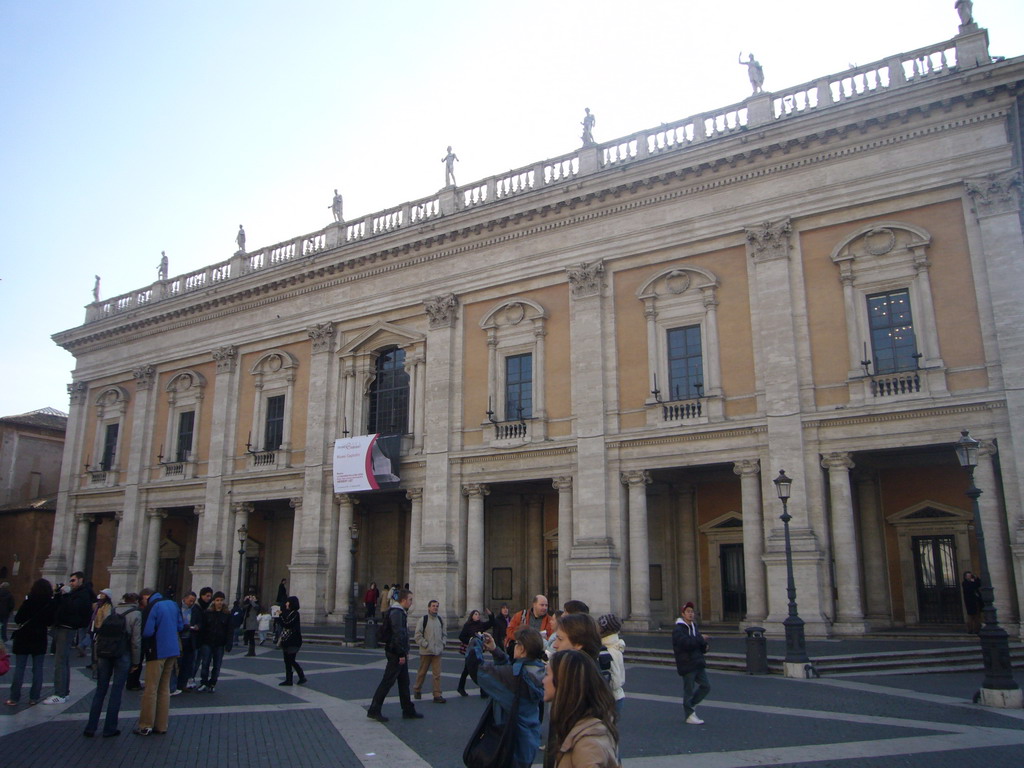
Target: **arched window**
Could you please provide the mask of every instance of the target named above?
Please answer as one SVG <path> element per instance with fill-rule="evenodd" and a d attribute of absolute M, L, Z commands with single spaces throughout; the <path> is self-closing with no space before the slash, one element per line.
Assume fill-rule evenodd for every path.
<path fill-rule="evenodd" d="M 385 434 L 405 434 L 408 430 L 409 390 L 409 376 L 405 370 L 405 351 L 397 347 L 389 347 L 380 351 L 375 362 L 375 377 L 369 387 L 369 414 L 367 432 Z"/>

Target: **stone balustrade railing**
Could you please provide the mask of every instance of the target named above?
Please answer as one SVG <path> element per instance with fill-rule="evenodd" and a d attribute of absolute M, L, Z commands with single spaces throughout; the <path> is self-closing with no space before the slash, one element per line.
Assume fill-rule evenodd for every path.
<path fill-rule="evenodd" d="M 229 260 L 87 306 L 86 324 L 125 313 L 156 301 L 206 289 L 216 284 L 331 249 L 417 226 L 446 215 L 495 203 L 610 168 L 677 151 L 741 132 L 749 128 L 779 121 L 948 74 L 958 69 L 958 51 L 964 36 L 906 53 L 772 93 L 757 94 L 742 102 L 595 145 L 459 187 L 446 187 L 436 194 L 345 223 L 333 224 L 321 230 L 250 253 L 238 252 Z M 987 44 L 974 43 L 969 50 L 975 61 L 963 66 L 973 66 L 987 62 Z"/>

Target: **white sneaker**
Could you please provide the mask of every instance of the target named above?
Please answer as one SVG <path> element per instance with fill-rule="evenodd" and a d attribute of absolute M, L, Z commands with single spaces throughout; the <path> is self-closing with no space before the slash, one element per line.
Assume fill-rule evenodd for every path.
<path fill-rule="evenodd" d="M 704 721 L 698 717 L 695 711 L 687 717 L 685 722 L 689 724 L 698 725 L 704 724 Z"/>
<path fill-rule="evenodd" d="M 40 702 L 45 705 L 53 705 L 66 703 L 68 698 L 67 696 L 62 696 L 54 695 Z"/>

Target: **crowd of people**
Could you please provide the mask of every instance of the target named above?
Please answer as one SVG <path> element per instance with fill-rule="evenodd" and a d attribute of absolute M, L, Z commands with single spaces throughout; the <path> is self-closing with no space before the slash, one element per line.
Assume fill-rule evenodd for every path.
<path fill-rule="evenodd" d="M 13 634 L 14 674 L 5 706 L 20 707 L 26 672 L 32 662 L 28 704 L 63 705 L 71 693 L 71 655 L 89 656 L 95 687 L 84 735 L 92 738 L 100 729 L 100 719 L 106 706 L 102 737 L 119 736 L 118 722 L 123 690 L 142 690 L 139 720 L 132 732 L 140 736 L 167 733 L 170 697 L 186 692 L 214 693 L 226 650 L 230 652 L 240 632 L 249 656 L 256 656 L 255 648 L 270 639 L 282 650 L 286 675 L 280 685 L 305 684 L 306 679 L 296 657 L 303 642 L 298 598 L 287 595 L 284 579 L 278 589 L 278 602 L 264 611 L 253 589 L 229 608 L 225 594 L 208 587 L 184 595 L 180 601 L 149 588 L 123 594 L 118 603 L 109 589 L 94 593 L 82 572 L 73 572 L 66 583 L 54 586 L 46 579 L 37 580 L 13 617 L 17 628 Z M 43 699 L 43 664 L 48 648 L 54 655 L 54 694 Z"/>
<path fill-rule="evenodd" d="M 229 609 L 225 594 L 207 587 L 176 600 L 149 588 L 123 595 L 117 603 L 109 588 L 94 595 L 80 571 L 55 588 L 46 579 L 38 579 L 13 617 L 18 628 L 13 637 L 14 675 L 6 705 L 20 706 L 25 675 L 31 660 L 30 704 L 61 704 L 70 694 L 70 659 L 73 653 L 89 654 L 95 687 L 84 735 L 92 738 L 102 726 L 102 737 L 119 736 L 118 719 L 123 690 L 143 690 L 139 719 L 133 733 L 143 736 L 168 732 L 170 697 L 189 691 L 214 693 L 226 649 L 230 650 L 240 632 L 249 657 L 269 639 L 282 650 L 285 672 L 284 687 L 308 682 L 296 658 L 303 642 L 298 597 L 288 595 L 283 579 L 275 606 L 265 611 L 252 589 Z M 626 688 L 621 620 L 611 613 L 594 618 L 585 602 L 571 599 L 552 613 L 545 595 L 537 595 L 528 608 L 513 612 L 506 603 L 496 612 L 471 610 L 459 633 L 460 651 L 465 657 L 457 692 L 467 697 L 466 682 L 471 678 L 488 701 L 488 727 L 512 730 L 507 766 L 530 766 L 543 742 L 545 768 L 619 767 L 619 722 L 625 706 Z M 383 701 L 397 682 L 403 719 L 423 718 L 415 704 L 430 673 L 433 703 L 444 704 L 440 665 L 448 636 L 437 600 L 428 601 L 427 610 L 410 631 L 409 618 L 414 596 L 408 587 L 371 585 L 363 595 L 367 619 L 381 613 L 380 634 L 387 663 L 366 715 L 384 723 Z M 696 708 L 710 691 L 705 660 L 709 638 L 697 628 L 694 603 L 685 603 L 673 629 L 672 642 L 677 671 L 683 679 L 685 723 L 701 725 Z M 41 700 L 43 661 L 49 645 L 54 655 L 54 694 Z M 419 670 L 410 686 L 410 656 L 413 643 L 419 650 Z M 547 738 L 542 740 L 542 723 L 548 719 Z"/>

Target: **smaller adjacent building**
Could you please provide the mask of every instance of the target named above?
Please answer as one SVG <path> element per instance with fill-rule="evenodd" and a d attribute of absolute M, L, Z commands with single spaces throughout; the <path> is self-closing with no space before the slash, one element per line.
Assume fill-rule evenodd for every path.
<path fill-rule="evenodd" d="M 17 596 L 26 594 L 33 581 L 41 577 L 43 564 L 50 550 L 67 420 L 67 414 L 52 408 L 44 408 L 32 412 L 0 418 L 0 582 L 10 582 L 12 593 Z"/>

